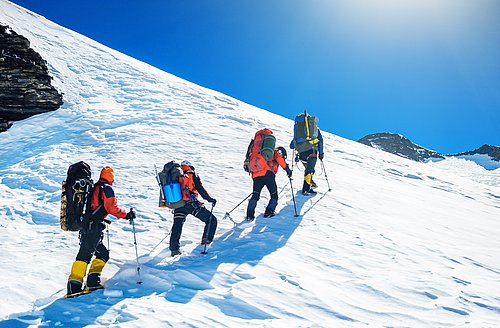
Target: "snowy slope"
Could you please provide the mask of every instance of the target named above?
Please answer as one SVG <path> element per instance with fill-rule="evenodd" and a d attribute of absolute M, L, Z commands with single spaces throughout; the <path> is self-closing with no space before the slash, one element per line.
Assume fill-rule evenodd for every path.
<path fill-rule="evenodd" d="M 65 93 L 64 108 L 19 122 L 0 136 L 0 296 L 0 327 L 54 326 L 187 327 L 222 327 L 445 326 L 495 327 L 500 325 L 500 185 L 479 183 L 460 173 L 458 161 L 453 172 L 387 154 L 325 132 L 325 165 L 332 191 L 327 192 L 325 173 L 319 166 L 316 179 L 322 193 L 308 200 L 295 193 L 300 216 L 295 219 L 291 192 L 284 173 L 277 174 L 280 189 L 279 215 L 271 219 L 257 218 L 255 225 L 244 228 L 221 217 L 251 192 L 251 180 L 241 168 L 248 141 L 257 129 L 266 126 L 275 132 L 279 144 L 287 146 L 291 138 L 292 121 L 183 80 L 107 48 L 6 1 L 0 0 L 0 21 L 31 40 L 32 47 L 47 60 L 57 88 Z M 121 206 L 137 208 L 136 231 L 143 284 L 139 286 L 131 225 L 118 221 L 110 226 L 111 259 L 104 271 L 107 289 L 75 299 L 61 299 L 72 262 L 78 250 L 77 234 L 61 232 L 58 222 L 60 184 L 70 163 L 85 159 L 97 173 L 104 164 L 114 166 L 117 175 L 116 190 Z M 220 222 L 216 238 L 207 255 L 200 255 L 201 222 L 188 216 L 182 239 L 184 254 L 176 260 L 169 257 L 167 236 L 172 222 L 171 212 L 157 207 L 158 193 L 152 167 L 173 159 L 189 159 L 196 167 L 209 193 L 219 201 L 214 211 Z M 236 222 L 243 218 L 246 202 L 231 214 Z M 293 184 L 298 188 L 302 173 L 295 168 Z M 268 195 L 264 192 L 257 209 L 263 211 Z M 488 172 L 498 182 L 500 172 Z"/>

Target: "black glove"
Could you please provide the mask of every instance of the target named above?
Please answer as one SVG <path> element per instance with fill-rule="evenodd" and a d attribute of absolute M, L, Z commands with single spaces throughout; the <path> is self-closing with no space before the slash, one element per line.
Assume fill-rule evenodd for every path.
<path fill-rule="evenodd" d="M 295 162 L 299 163 L 298 162 L 300 161 L 300 157 L 298 152 L 295 156 L 295 160 L 294 158 Z"/>
<path fill-rule="evenodd" d="M 319 159 L 322 160 L 323 160 L 324 156 L 324 153 L 320 153 L 319 155 Z"/>
<path fill-rule="evenodd" d="M 245 160 L 243 167 L 245 171 L 245 172 L 249 173 L 250 171 L 249 167 L 249 163 L 248 160 Z"/>
<path fill-rule="evenodd" d="M 292 176 L 292 171 L 289 167 L 288 165 L 287 165 L 284 170 L 286 171 L 288 177 L 291 178 Z"/>
<path fill-rule="evenodd" d="M 129 212 L 126 214 L 125 219 L 129 220 L 130 222 L 134 219 L 136 218 L 136 214 L 134 209 L 132 207 Z"/>
<path fill-rule="evenodd" d="M 217 201 L 215 200 L 217 199 L 211 198 L 207 199 L 207 201 L 213 204 L 211 205 L 214 206 L 215 206 Z"/>

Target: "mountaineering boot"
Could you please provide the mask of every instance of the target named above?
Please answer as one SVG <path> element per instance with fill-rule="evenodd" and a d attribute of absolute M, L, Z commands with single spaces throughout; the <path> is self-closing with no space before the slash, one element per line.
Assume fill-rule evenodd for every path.
<path fill-rule="evenodd" d="M 312 185 L 313 181 L 312 180 L 312 175 L 313 174 L 309 173 L 304 176 L 304 180 L 302 190 L 302 195 L 308 196 L 317 194 L 317 192 L 311 188 L 313 187 Z"/>
<path fill-rule="evenodd" d="M 254 221 L 255 219 L 255 217 L 250 215 L 248 215 L 245 217 L 245 221 L 250 222 Z"/>
<path fill-rule="evenodd" d="M 313 196 L 317 194 L 317 192 L 315 190 L 311 189 L 307 190 L 309 191 L 302 191 L 302 195 L 307 196 Z"/>
<path fill-rule="evenodd" d="M 70 275 L 68 279 L 67 286 L 67 296 L 80 293 L 83 291 L 82 285 L 83 287 L 83 279 L 86 273 L 87 263 L 83 261 L 76 260 L 72 266 Z"/>
<path fill-rule="evenodd" d="M 317 185 L 314 180 L 311 179 L 311 188 L 317 188 Z"/>
<path fill-rule="evenodd" d="M 272 210 L 266 209 L 264 214 L 264 218 L 272 217 L 276 215 L 276 213 Z"/>
<path fill-rule="evenodd" d="M 174 256 L 180 255 L 182 254 L 180 250 L 171 250 L 171 257 L 176 257 Z"/>
<path fill-rule="evenodd" d="M 106 262 L 101 259 L 97 258 L 95 258 L 91 263 L 88 275 L 87 277 L 86 288 L 87 291 L 91 291 L 99 289 L 103 289 L 104 287 L 101 283 L 101 279 L 100 279 L 102 271 L 106 263 Z"/>

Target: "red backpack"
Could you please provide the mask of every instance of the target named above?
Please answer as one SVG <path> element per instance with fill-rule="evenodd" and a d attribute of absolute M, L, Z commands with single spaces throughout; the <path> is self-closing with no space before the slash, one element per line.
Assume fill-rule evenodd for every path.
<path fill-rule="evenodd" d="M 273 135 L 271 129 L 265 128 L 256 132 L 256 133 L 249 147 L 249 151 L 247 155 L 249 163 L 249 171 L 253 173 L 266 169 L 273 169 L 273 161 L 272 163 L 276 143 L 276 139 Z"/>

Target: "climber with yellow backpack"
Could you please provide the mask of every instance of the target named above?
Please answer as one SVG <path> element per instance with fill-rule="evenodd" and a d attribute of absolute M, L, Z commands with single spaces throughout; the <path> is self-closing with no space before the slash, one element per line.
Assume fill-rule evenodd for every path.
<path fill-rule="evenodd" d="M 301 161 L 305 168 L 304 173 L 304 180 L 302 190 L 302 194 L 306 196 L 311 196 L 317 193 L 314 189 L 317 186 L 313 180 L 313 176 L 315 172 L 315 167 L 318 157 L 321 161 L 324 157 L 323 144 L 323 139 L 320 131 L 318 127 L 318 118 L 310 115 L 305 111 L 297 116 L 296 115 L 294 127 L 294 137 L 291 142 L 290 147 L 291 149 L 295 149 L 297 153 L 295 160 L 296 162 Z"/>

